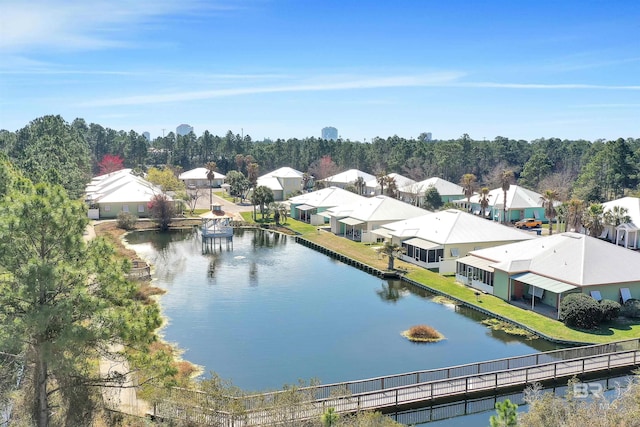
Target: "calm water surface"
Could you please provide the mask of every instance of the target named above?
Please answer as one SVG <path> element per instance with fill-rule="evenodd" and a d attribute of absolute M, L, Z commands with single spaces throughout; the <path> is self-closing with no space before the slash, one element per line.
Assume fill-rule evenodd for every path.
<path fill-rule="evenodd" d="M 278 389 L 283 385 L 316 378 L 325 383 L 330 383 L 447 366 L 554 349 L 554 345 L 542 340 L 521 340 L 487 328 L 478 321 L 484 318 L 476 312 L 431 302 L 431 295 L 420 289 L 394 281 L 382 280 L 296 243 L 293 238 L 259 230 L 236 230 L 232 249 L 224 244 L 213 253 L 203 254 L 200 235 L 193 231 L 168 233 L 142 232 L 129 235 L 128 240 L 134 249 L 154 265 L 154 283 L 168 292 L 160 298 L 163 313 L 169 320 L 162 332 L 164 338 L 184 350 L 183 358 L 219 375 L 246 390 Z M 446 340 L 432 344 L 414 344 L 402 337 L 401 332 L 416 324 L 430 324 L 446 336 Z"/>

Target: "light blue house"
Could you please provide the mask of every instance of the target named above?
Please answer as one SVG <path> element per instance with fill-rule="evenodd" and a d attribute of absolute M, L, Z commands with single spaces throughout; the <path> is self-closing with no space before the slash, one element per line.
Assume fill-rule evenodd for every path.
<path fill-rule="evenodd" d="M 542 207 L 541 194 L 517 185 L 511 185 L 506 195 L 506 222 L 514 222 L 526 218 L 533 218 L 541 220 L 543 223 L 547 223 L 548 219 L 545 215 L 545 209 Z M 484 216 L 499 222 L 503 222 L 504 208 L 504 192 L 501 187 L 490 191 L 488 195 L 488 208 L 484 211 Z M 482 215 L 480 203 L 481 195 L 476 194 L 470 198 L 470 212 L 476 215 Z M 459 200 L 458 203 L 467 207 L 467 200 Z"/>

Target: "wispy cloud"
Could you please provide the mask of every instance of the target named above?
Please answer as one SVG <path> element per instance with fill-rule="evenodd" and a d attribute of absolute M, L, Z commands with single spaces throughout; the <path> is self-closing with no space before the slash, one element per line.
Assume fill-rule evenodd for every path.
<path fill-rule="evenodd" d="M 0 4 L 0 52 L 22 52 L 37 49 L 74 50 L 89 50 L 127 46 L 129 42 L 119 36 L 120 32 L 137 28 L 143 23 L 150 22 L 156 17 L 171 14 L 178 11 L 184 13 L 203 5 L 202 0 L 138 0 L 134 1 L 124 0 L 66 0 L 53 2 L 44 0 L 34 0 L 27 2 L 23 0 L 3 0 Z M 214 7 L 207 4 L 209 10 Z"/>
<path fill-rule="evenodd" d="M 177 92 L 163 94 L 135 96 L 97 100 L 81 105 L 84 106 L 99 107 L 129 105 L 141 105 L 161 103 L 181 102 L 210 99 L 233 96 L 272 93 L 297 92 L 309 92 L 400 87 L 443 86 L 460 78 L 464 74 L 456 72 L 443 72 L 424 75 L 355 78 L 338 81 L 333 80 L 322 83 L 305 83 L 285 85 L 220 89 L 199 91 Z"/>
<path fill-rule="evenodd" d="M 584 104 L 572 106 L 575 108 L 594 109 L 612 109 L 629 108 L 631 109 L 640 108 L 640 103 L 609 103 L 605 104 Z"/>
<path fill-rule="evenodd" d="M 344 77 L 340 78 L 332 77 L 313 78 L 313 81 L 299 82 L 291 84 L 214 89 L 197 91 L 186 91 L 156 94 L 101 99 L 88 102 L 81 105 L 87 107 L 99 107 L 155 104 L 203 100 L 227 97 L 273 93 L 330 91 L 391 88 L 414 87 L 441 87 L 456 88 L 546 90 L 640 90 L 640 86 L 627 85 L 558 84 L 516 83 L 481 82 L 464 82 L 459 80 L 466 74 L 452 71 L 417 75 L 405 75 L 382 77 Z M 230 75 L 222 75 L 230 79 Z"/>
<path fill-rule="evenodd" d="M 565 89 L 614 90 L 640 90 L 640 86 L 634 85 L 604 85 L 582 84 L 573 84 L 569 83 L 563 84 L 547 84 L 525 83 L 508 83 L 486 82 L 457 82 L 448 86 L 475 88 L 490 88 L 513 89 L 546 89 L 550 90 Z"/>

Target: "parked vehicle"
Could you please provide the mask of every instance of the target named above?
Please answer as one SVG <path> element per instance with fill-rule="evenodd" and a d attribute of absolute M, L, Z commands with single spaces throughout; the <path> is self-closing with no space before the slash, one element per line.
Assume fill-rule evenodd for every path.
<path fill-rule="evenodd" d="M 537 228 L 542 226 L 542 221 L 534 218 L 526 218 L 516 222 L 515 225 L 518 228 Z"/>

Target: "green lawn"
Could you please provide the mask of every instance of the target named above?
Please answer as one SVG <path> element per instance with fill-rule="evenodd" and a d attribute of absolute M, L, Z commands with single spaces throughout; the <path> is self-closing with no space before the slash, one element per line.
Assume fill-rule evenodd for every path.
<path fill-rule="evenodd" d="M 542 335 L 550 338 L 574 342 L 589 343 L 602 343 L 640 337 L 640 321 L 628 324 L 608 324 L 592 331 L 583 331 L 570 328 L 566 326 L 561 322 L 548 318 L 537 313 L 514 306 L 499 298 L 483 294 L 478 302 L 474 289 L 457 283 L 453 277 L 443 276 L 412 264 L 396 260 L 395 267 L 405 272 L 406 277 L 435 290 L 459 299 L 470 305 L 479 307 L 502 317 L 526 326 Z M 320 230 L 315 226 L 289 218 L 284 225 L 309 240 L 361 262 L 381 270 L 386 270 L 388 260 L 376 251 L 376 246 L 368 245 L 337 236 L 330 232 Z M 242 217 L 249 222 L 253 222 L 251 212 L 244 212 Z"/>

